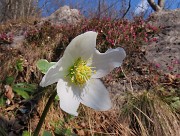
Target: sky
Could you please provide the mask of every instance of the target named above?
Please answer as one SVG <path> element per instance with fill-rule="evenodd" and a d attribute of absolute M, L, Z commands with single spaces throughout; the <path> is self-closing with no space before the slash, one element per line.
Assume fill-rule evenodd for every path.
<path fill-rule="evenodd" d="M 134 10 L 135 14 L 139 14 L 146 11 L 148 9 L 149 5 L 147 1 L 148 0 L 143 0 L 145 1 L 141 1 L 136 4 L 137 6 L 135 8 L 135 12 Z"/>
<path fill-rule="evenodd" d="M 47 16 L 49 15 L 59 8 L 59 6 L 69 5 L 71 7 L 76 8 L 80 8 L 81 13 L 85 15 L 87 15 L 87 13 L 85 13 L 89 10 L 93 10 L 91 11 L 97 10 L 98 0 L 50 0 L 51 2 L 47 2 L 47 5 L 52 8 L 48 8 L 44 7 L 43 9 L 42 16 Z M 147 0 L 131 0 L 131 11 L 138 15 L 139 14 L 143 11 L 149 10 L 148 11 L 149 13 L 153 11 L 152 10 L 147 2 Z M 165 0 L 166 2 L 165 6 L 169 8 L 167 9 L 176 9 L 179 3 L 179 9 L 180 7 L 180 0 Z M 122 0 L 105 0 L 105 1 L 108 5 L 112 5 L 114 2 L 116 6 L 112 7 L 118 9 L 120 6 Z M 43 5 L 47 0 L 39 0 L 39 7 L 43 7 Z M 54 2 L 59 4 L 52 4 L 51 6 L 52 1 Z M 157 0 L 154 1 L 157 2 Z M 130 0 L 125 0 L 128 1 Z"/>

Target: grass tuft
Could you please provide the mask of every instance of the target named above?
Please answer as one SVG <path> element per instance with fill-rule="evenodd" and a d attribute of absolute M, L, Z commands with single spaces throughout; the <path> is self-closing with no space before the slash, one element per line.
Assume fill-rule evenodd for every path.
<path fill-rule="evenodd" d="M 174 136 L 178 136 L 180 133 L 179 127 L 180 127 L 176 113 L 173 112 L 172 108 L 157 95 L 155 93 L 151 92 L 143 91 L 145 92 L 135 93 L 137 94 L 129 93 L 127 94 L 126 101 L 123 107 L 120 116 L 121 120 L 127 123 L 131 129 L 135 131 L 136 135 L 143 136 L 168 136 L 172 135 Z"/>

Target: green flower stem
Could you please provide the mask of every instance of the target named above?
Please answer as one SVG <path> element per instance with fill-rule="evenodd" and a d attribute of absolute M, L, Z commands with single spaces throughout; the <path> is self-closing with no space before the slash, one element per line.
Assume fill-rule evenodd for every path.
<path fill-rule="evenodd" d="M 55 98 L 55 97 L 57 94 L 57 93 L 55 90 L 51 96 L 50 96 L 48 101 L 43 112 L 41 116 L 38 124 L 34 132 L 34 135 L 32 136 L 38 136 L 42 126 L 44 122 L 46 116 L 52 103 Z"/>

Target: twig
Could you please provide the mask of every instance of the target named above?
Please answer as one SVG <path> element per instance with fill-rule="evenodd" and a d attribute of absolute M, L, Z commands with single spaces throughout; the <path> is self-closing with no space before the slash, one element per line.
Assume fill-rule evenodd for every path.
<path fill-rule="evenodd" d="M 99 10 L 101 9 L 97 9 L 101 12 L 99 12 L 98 15 L 100 18 L 101 14 L 105 13 L 107 11 L 119 2 L 118 0 L 116 1 L 104 10 L 102 11 Z M 99 6 L 98 8 L 100 8 Z"/>
<path fill-rule="evenodd" d="M 126 15 L 130 9 L 131 7 L 131 0 L 129 0 L 129 4 L 128 7 L 126 11 L 121 18 L 123 19 Z"/>
<path fill-rule="evenodd" d="M 128 78 L 125 73 L 122 67 L 121 68 L 122 72 L 125 77 L 130 83 L 130 85 L 131 89 L 129 89 L 132 93 L 134 91 L 132 85 L 131 79 Z"/>

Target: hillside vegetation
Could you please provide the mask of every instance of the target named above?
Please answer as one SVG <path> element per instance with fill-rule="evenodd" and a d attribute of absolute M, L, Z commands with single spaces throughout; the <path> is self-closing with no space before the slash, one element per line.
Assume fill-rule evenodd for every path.
<path fill-rule="evenodd" d="M 64 51 L 72 39 L 78 35 L 87 31 L 94 31 L 98 32 L 97 43 L 97 48 L 100 52 L 104 52 L 110 48 L 123 47 L 128 54 L 122 66 L 115 69 L 108 75 L 101 79 L 109 91 L 113 103 L 113 107 L 110 111 L 102 112 L 96 111 L 82 105 L 79 107 L 79 117 L 73 117 L 62 111 L 59 107 L 59 103 L 56 98 L 49 111 L 40 134 L 49 135 L 71 135 L 75 134 L 80 135 L 97 135 L 148 136 L 176 136 L 180 135 L 180 122 L 179 118 L 180 108 L 180 100 L 179 75 L 175 75 L 171 73 L 165 74 L 157 71 L 157 67 L 147 61 L 145 56 L 146 52 L 144 46 L 148 46 L 152 42 L 157 42 L 156 35 L 161 32 L 163 28 L 150 25 L 148 22 L 151 18 L 145 20 L 139 17 L 131 21 L 124 19 L 114 20 L 110 18 L 101 18 L 83 19 L 80 24 L 72 25 L 55 25 L 48 21 L 42 23 L 37 19 L 28 19 L 32 21 L 21 20 L 9 21 L 0 25 L 0 114 L 0 135 L 23 135 L 25 136 L 33 134 L 35 128 L 43 111 L 50 94 L 55 85 L 50 86 L 43 89 L 39 85 L 43 75 L 37 68 L 37 61 L 41 59 L 46 59 L 55 62 L 59 60 L 62 56 Z M 21 41 L 19 46 L 14 45 L 14 41 L 19 35 L 24 36 L 23 41 Z"/>

